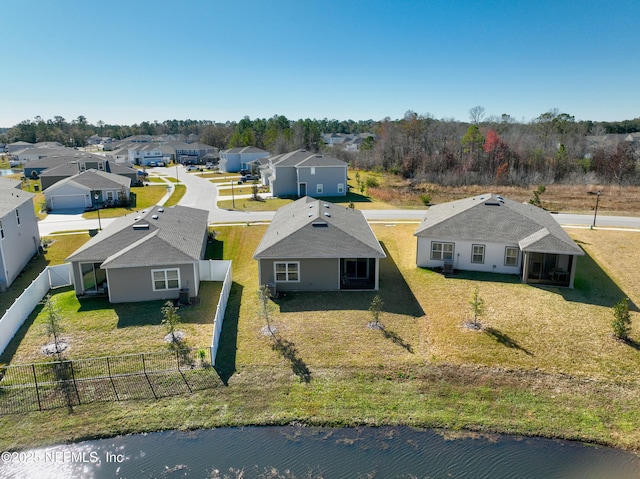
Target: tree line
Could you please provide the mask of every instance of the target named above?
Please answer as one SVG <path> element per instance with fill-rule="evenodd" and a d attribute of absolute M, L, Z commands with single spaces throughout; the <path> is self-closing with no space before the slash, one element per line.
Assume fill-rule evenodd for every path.
<path fill-rule="evenodd" d="M 640 131 L 640 118 L 616 122 L 576 121 L 572 115 L 554 110 L 543 113 L 528 123 L 519 122 L 509 115 L 484 118 L 484 107 L 478 106 L 469 110 L 469 122 L 440 119 L 407 111 L 402 119 L 352 121 L 305 119 L 291 120 L 280 114 L 267 119 L 244 117 L 241 121 L 224 123 L 196 120 L 167 120 L 163 122 L 144 122 L 132 125 L 109 125 L 100 121 L 95 125 L 89 124 L 83 115 L 70 122 L 59 116 L 47 121 L 39 117 L 19 123 L 0 136 L 0 142 L 26 141 L 30 142 L 55 141 L 70 147 L 84 146 L 91 135 L 122 139 L 134 135 L 196 135 L 200 142 L 222 149 L 245 146 L 256 146 L 276 154 L 301 148 L 316 152 L 325 148 L 322 133 L 338 133 L 353 134 L 369 132 L 375 134 L 375 140 L 364 143 L 357 153 L 334 148 L 331 153 L 356 167 L 393 172 L 412 179 L 450 185 L 477 184 L 547 184 L 556 182 L 640 184 L 640 154 L 637 143 L 625 141 L 608 144 L 589 144 L 588 137 L 609 134 L 626 134 Z"/>

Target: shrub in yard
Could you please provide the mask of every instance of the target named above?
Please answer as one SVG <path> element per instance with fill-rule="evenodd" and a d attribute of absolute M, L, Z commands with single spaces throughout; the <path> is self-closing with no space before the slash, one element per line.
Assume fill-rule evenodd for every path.
<path fill-rule="evenodd" d="M 379 183 L 377 179 L 374 177 L 369 176 L 366 180 L 366 187 L 369 188 L 375 188 L 379 187 Z"/>
<path fill-rule="evenodd" d="M 420 194 L 420 199 L 424 206 L 428 206 L 431 202 L 432 197 L 428 194 L 422 194 L 421 196 Z"/>
<path fill-rule="evenodd" d="M 614 305 L 613 310 L 614 319 L 612 321 L 613 335 L 619 339 L 627 339 L 631 329 L 631 320 L 628 302 L 628 298 L 625 298 Z"/>

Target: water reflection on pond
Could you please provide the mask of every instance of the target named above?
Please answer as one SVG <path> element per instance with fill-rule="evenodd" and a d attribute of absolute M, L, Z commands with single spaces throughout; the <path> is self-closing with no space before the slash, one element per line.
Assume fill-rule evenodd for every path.
<path fill-rule="evenodd" d="M 0 466 L 0 477 L 75 478 L 109 478 L 116 477 L 139 478 L 173 477 L 214 478 L 368 478 L 529 478 L 596 479 L 601 478 L 640 479 L 640 460 L 637 456 L 612 449 L 573 442 L 503 436 L 456 435 L 400 427 L 332 429 L 328 428 L 264 427 L 249 427 L 181 432 L 166 432 L 133 435 L 27 451 L 10 458 L 3 456 Z"/>

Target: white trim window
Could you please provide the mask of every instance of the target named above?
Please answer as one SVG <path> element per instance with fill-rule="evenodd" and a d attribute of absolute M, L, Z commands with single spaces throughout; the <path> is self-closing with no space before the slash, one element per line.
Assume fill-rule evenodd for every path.
<path fill-rule="evenodd" d="M 316 187 L 316 193 L 319 194 L 323 194 L 323 184 L 317 184 Z"/>
<path fill-rule="evenodd" d="M 480 264 L 484 264 L 485 252 L 485 245 L 476 244 L 472 244 L 472 248 L 471 263 Z"/>
<path fill-rule="evenodd" d="M 454 243 L 438 242 L 431 242 L 431 259 L 444 261 L 449 260 L 453 260 L 454 250 Z"/>
<path fill-rule="evenodd" d="M 176 267 L 171 269 L 151 270 L 153 286 L 153 291 L 158 291 L 175 290 L 180 289 L 180 271 Z"/>
<path fill-rule="evenodd" d="M 344 183 L 338 183 L 337 186 L 337 193 L 341 194 L 344 193 Z"/>
<path fill-rule="evenodd" d="M 274 276 L 276 282 L 300 282 L 300 277 L 299 272 L 300 266 L 300 262 L 274 262 Z"/>
<path fill-rule="evenodd" d="M 114 199 L 114 192 L 112 191 L 107 191 L 106 193 L 106 197 L 107 201 L 113 201 Z"/>
<path fill-rule="evenodd" d="M 507 246 L 505 249 L 505 257 L 504 262 L 505 266 L 518 266 L 519 253 L 519 249 L 516 247 L 511 247 Z"/>

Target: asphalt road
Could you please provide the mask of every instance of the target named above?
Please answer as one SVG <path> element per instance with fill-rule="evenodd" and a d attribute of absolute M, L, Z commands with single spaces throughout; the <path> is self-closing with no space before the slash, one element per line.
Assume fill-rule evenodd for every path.
<path fill-rule="evenodd" d="M 148 169 L 152 173 L 177 178 L 186 186 L 186 193 L 179 202 L 180 205 L 201 208 L 209 211 L 209 223 L 221 224 L 230 223 L 249 223 L 269 221 L 275 216 L 273 211 L 256 212 L 234 211 L 217 208 L 217 201 L 218 193 L 215 184 L 193 173 L 187 173 L 183 166 L 165 167 Z M 98 220 L 86 220 L 82 218 L 80 212 L 65 214 L 51 214 L 44 220 L 39 223 L 40 232 L 41 236 L 47 236 L 53 232 L 72 231 L 98 228 Z M 412 221 L 417 222 L 421 221 L 426 213 L 425 209 L 411 210 L 396 209 L 392 210 L 361 210 L 368 221 L 378 222 L 382 221 L 395 222 Z M 596 219 L 596 227 L 618 227 L 640 229 L 640 217 L 631 217 L 598 215 Z M 594 219 L 593 215 L 587 215 L 558 213 L 552 215 L 561 225 L 592 226 Z M 102 229 L 111 223 L 114 219 L 102 219 Z"/>

